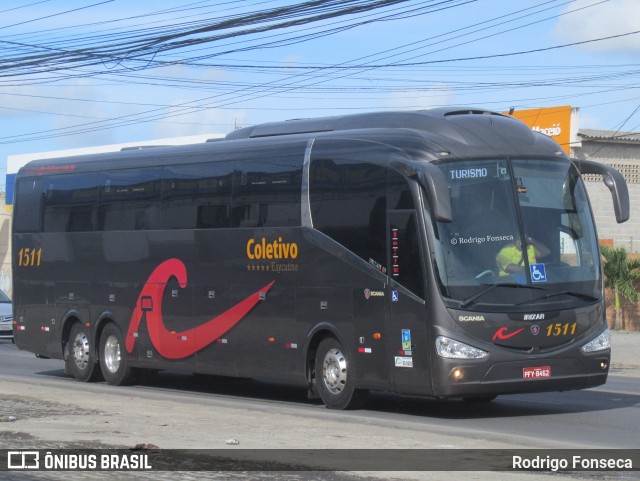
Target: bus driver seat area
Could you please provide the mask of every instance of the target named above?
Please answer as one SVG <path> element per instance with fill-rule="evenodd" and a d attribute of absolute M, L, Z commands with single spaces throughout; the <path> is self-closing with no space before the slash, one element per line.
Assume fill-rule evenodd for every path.
<path fill-rule="evenodd" d="M 448 238 L 442 239 L 448 259 L 447 264 L 450 268 L 448 274 L 449 278 L 457 278 L 461 284 L 468 284 L 472 279 L 481 284 L 494 282 L 498 275 L 498 267 L 496 263 L 496 254 L 507 244 L 512 236 L 516 237 L 512 232 L 514 227 L 502 216 L 492 213 L 480 213 L 476 202 L 469 204 L 469 208 L 450 225 Z"/>

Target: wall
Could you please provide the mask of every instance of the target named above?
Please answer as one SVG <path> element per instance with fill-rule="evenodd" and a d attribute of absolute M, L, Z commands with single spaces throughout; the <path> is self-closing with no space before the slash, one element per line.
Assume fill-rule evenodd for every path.
<path fill-rule="evenodd" d="M 576 158 L 593 160 L 610 165 L 618 169 L 624 176 L 629 191 L 631 207 L 630 218 L 626 223 L 620 224 L 616 223 L 611 194 L 599 176 L 585 176 L 587 189 L 591 202 L 598 231 L 598 235 L 601 240 L 612 240 L 615 247 L 624 247 L 629 253 L 640 253 L 640 136 L 635 140 L 597 138 L 584 136 L 581 131 L 582 145 L 574 148 L 573 154 Z M 614 136 L 615 132 L 606 132 L 610 136 Z"/>
<path fill-rule="evenodd" d="M 0 193 L 0 289 L 1 289 L 11 296 L 12 292 L 11 263 L 11 213 L 7 211 L 5 204 L 5 193 Z"/>
<path fill-rule="evenodd" d="M 630 253 L 640 253 L 640 208 L 640 184 L 627 184 L 629 191 L 631 202 L 631 215 L 629 220 L 621 225 L 616 222 L 611 193 L 602 181 L 597 182 L 589 181 L 586 184 L 593 211 L 600 240 L 613 240 L 613 246 L 618 247 L 623 247 Z"/>

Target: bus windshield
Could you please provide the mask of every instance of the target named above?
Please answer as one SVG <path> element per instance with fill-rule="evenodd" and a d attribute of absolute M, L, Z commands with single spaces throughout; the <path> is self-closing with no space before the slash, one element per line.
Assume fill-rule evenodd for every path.
<path fill-rule="evenodd" d="M 437 268 L 442 293 L 458 307 L 474 310 L 481 303 L 485 309 L 492 307 L 499 310 L 520 306 L 524 309 L 536 309 L 543 302 L 564 307 L 592 303 L 601 299 L 601 283 L 595 230 L 584 186 L 577 170 L 568 159 L 501 158 L 444 161 L 437 164 L 447 180 L 452 209 L 452 222 L 436 222 L 434 231 Z"/>

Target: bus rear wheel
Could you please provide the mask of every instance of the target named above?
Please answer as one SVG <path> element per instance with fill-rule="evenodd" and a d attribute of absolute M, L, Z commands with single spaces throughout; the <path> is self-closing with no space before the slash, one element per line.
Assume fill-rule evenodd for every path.
<path fill-rule="evenodd" d="M 136 381 L 137 370 L 129 366 L 126 354 L 124 339 L 118 327 L 112 323 L 105 325 L 100 338 L 100 346 L 99 355 L 102 374 L 106 382 L 111 385 L 128 385 Z"/>
<path fill-rule="evenodd" d="M 71 328 L 70 335 L 67 347 L 67 355 L 65 361 L 65 370 L 73 375 L 78 381 L 87 382 L 95 381 L 100 379 L 100 373 L 91 345 L 89 330 L 78 321 Z"/>
<path fill-rule="evenodd" d="M 328 409 L 355 409 L 360 407 L 364 404 L 368 391 L 355 388 L 351 363 L 344 349 L 338 340 L 332 337 L 327 337 L 321 341 L 316 352 L 315 367 L 316 384 L 320 397 Z"/>

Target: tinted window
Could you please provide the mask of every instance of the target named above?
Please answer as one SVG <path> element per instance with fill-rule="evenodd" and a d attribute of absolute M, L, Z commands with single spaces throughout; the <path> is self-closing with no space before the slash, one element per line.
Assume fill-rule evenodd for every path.
<path fill-rule="evenodd" d="M 238 173 L 234 187 L 232 225 L 236 227 L 273 227 L 296 226 L 300 225 L 301 209 L 300 204 L 302 167 L 300 158 L 288 157 L 273 157 L 252 161 L 242 162 L 242 172 Z"/>
<path fill-rule="evenodd" d="M 371 264 L 386 272 L 386 190 L 387 168 L 371 164 L 318 159 L 312 162 L 310 168 L 310 197 L 312 222 L 314 227 L 332 238 Z"/>
<path fill-rule="evenodd" d="M 222 228 L 230 226 L 230 210 L 235 162 L 213 162 L 197 164 L 172 166 L 166 169 L 163 197 L 163 213 L 166 229 Z"/>
<path fill-rule="evenodd" d="M 398 282 L 422 298 L 424 294 L 424 283 L 421 265 L 420 242 L 414 212 L 408 213 L 403 213 L 397 214 L 392 214 L 390 222 L 390 257 L 391 267 L 390 272 L 392 277 Z"/>
<path fill-rule="evenodd" d="M 424 297 L 424 282 L 422 272 L 419 234 L 416 223 L 413 198 L 410 187 L 406 179 L 397 172 L 390 170 L 388 178 L 388 206 L 390 211 L 409 211 L 407 212 L 390 212 L 390 235 L 389 239 L 390 273 L 395 280 L 419 296 Z"/>
<path fill-rule="evenodd" d="M 16 232 L 38 232 L 42 227 L 42 218 L 43 194 L 41 184 L 41 179 L 27 179 L 18 179 L 16 186 L 16 193 L 15 212 L 13 218 L 14 228 Z"/>
<path fill-rule="evenodd" d="M 410 187 L 406 179 L 400 174 L 390 169 L 388 177 L 388 208 L 391 210 L 409 210 L 414 209 L 414 203 Z"/>
<path fill-rule="evenodd" d="M 126 169 L 109 171 L 104 175 L 100 189 L 99 216 L 98 222 L 100 230 L 139 230 L 158 229 L 160 225 L 159 213 L 160 195 L 160 169 Z"/>
<path fill-rule="evenodd" d="M 98 179 L 97 174 L 70 174 L 49 177 L 44 180 L 45 198 L 44 232 L 72 232 L 91 231 L 95 229 L 96 219 L 96 209 L 98 194 Z"/>
<path fill-rule="evenodd" d="M 453 222 L 437 222 L 435 248 L 442 291 L 450 298 L 464 300 L 484 291 L 488 284 L 534 286 L 549 292 L 543 297 L 528 289 L 494 288 L 479 296 L 477 301 L 496 306 L 519 305 L 525 310 L 528 302 L 542 306 L 541 300 L 549 298 L 548 303 L 589 302 L 600 297 L 601 287 L 595 231 L 584 186 L 575 167 L 566 159 L 474 159 L 462 161 L 450 160 L 438 164 L 448 183 L 453 215 Z"/>

